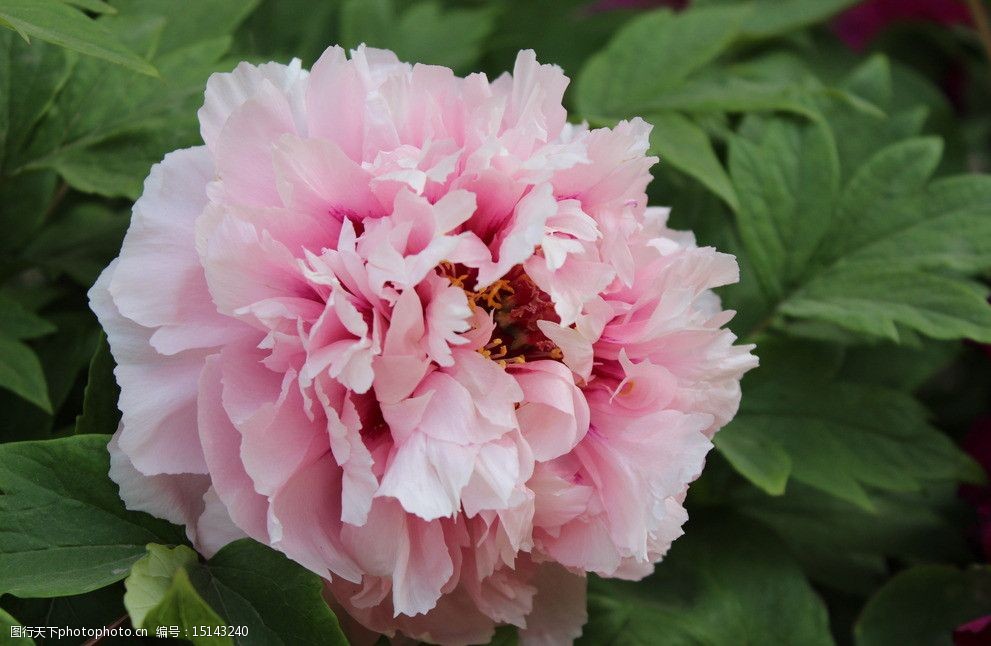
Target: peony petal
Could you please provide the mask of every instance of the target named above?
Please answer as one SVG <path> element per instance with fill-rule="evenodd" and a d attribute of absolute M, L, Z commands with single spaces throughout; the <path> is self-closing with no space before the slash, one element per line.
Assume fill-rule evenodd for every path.
<path fill-rule="evenodd" d="M 228 203 L 262 207 L 283 206 L 277 188 L 277 178 L 273 162 L 274 143 L 284 134 L 297 134 L 298 130 L 289 100 L 277 87 L 267 80 L 262 80 L 252 97 L 235 109 L 220 132 L 214 147 L 214 157 L 224 201 Z"/>
<path fill-rule="evenodd" d="M 396 614 L 414 615 L 425 613 L 434 608 L 441 595 L 441 591 L 453 572 L 453 566 L 450 555 L 444 545 L 443 530 L 439 523 L 426 521 L 413 517 L 408 517 L 406 523 L 406 540 L 400 541 L 393 578 L 393 604 Z"/>
<path fill-rule="evenodd" d="M 363 133 L 365 129 L 363 117 L 366 91 L 355 65 L 348 63 L 341 47 L 335 46 L 327 49 L 313 66 L 305 97 L 309 134 L 314 137 L 332 142 L 354 161 L 362 160 Z"/>
<path fill-rule="evenodd" d="M 247 537 L 246 533 L 234 524 L 225 505 L 219 498 L 215 490 L 211 486 L 203 496 L 204 510 L 195 523 L 196 531 L 196 546 L 198 551 L 206 557 L 210 558 L 226 545 L 237 540 Z"/>
<path fill-rule="evenodd" d="M 283 135 L 275 145 L 274 158 L 278 189 L 283 203 L 292 210 L 315 215 L 327 216 L 339 220 L 347 218 L 360 222 L 363 218 L 383 215 L 385 211 L 368 187 L 372 176 L 331 141 L 304 139 L 291 135 Z"/>
<path fill-rule="evenodd" d="M 376 496 L 389 496 L 397 499 L 406 511 L 428 521 L 443 517 L 453 516 L 460 508 L 461 491 L 469 482 L 477 452 L 475 448 L 441 440 L 429 438 L 421 433 L 415 433 L 398 447 L 390 460 Z"/>
<path fill-rule="evenodd" d="M 379 483 L 372 470 L 373 459 L 361 435 L 361 420 L 347 390 L 338 384 L 324 384 L 322 380 L 317 382 L 315 389 L 326 416 L 330 447 L 336 461 L 343 469 L 342 490 L 342 521 L 354 525 L 363 525 L 367 520 Z"/>
<path fill-rule="evenodd" d="M 248 221 L 240 218 L 235 213 L 218 210 L 209 210 L 197 223 L 197 244 L 210 292 L 220 312 L 229 316 L 237 316 L 241 310 L 262 301 L 288 297 L 315 297 L 313 290 L 306 282 L 295 258 L 286 247 Z"/>
<path fill-rule="evenodd" d="M 198 420 L 199 433 L 211 479 L 213 495 L 223 505 L 230 520 L 245 534 L 262 542 L 268 542 L 267 522 L 268 500 L 257 492 L 240 458 L 242 439 L 240 434 L 233 424 L 223 402 L 223 379 L 225 370 L 236 372 L 240 358 L 228 347 L 220 354 L 209 358 L 200 379 L 200 391 L 198 403 Z"/>
<path fill-rule="evenodd" d="M 283 377 L 271 372 L 258 361 L 249 361 L 246 357 L 240 361 L 227 363 L 223 376 L 225 408 L 234 409 L 233 393 L 262 391 L 264 382 L 268 384 L 264 389 L 267 393 L 254 413 L 234 423 L 241 436 L 240 456 L 246 471 L 253 481 L 255 490 L 264 495 L 271 496 L 299 470 L 327 451 L 329 443 L 324 426 L 306 416 L 301 393 L 294 374 L 290 373 Z"/>
<path fill-rule="evenodd" d="M 341 540 L 341 486 L 340 473 L 328 453 L 299 469 L 272 498 L 268 521 L 273 546 L 315 573 L 327 579 L 338 577 L 354 582 L 360 582 L 362 572 L 348 554 Z"/>
<path fill-rule="evenodd" d="M 198 112 L 201 136 L 209 149 L 215 150 L 218 138 L 226 122 L 237 109 L 261 90 L 266 81 L 288 95 L 297 123 L 302 123 L 303 106 L 302 98 L 308 74 L 302 67 L 300 59 L 293 59 L 288 66 L 276 63 L 268 63 L 258 66 L 244 62 L 239 64 L 232 73 L 216 73 L 211 75 L 207 82 L 204 104 Z"/>
<path fill-rule="evenodd" d="M 106 332 L 117 367 L 114 371 L 121 390 L 118 406 L 122 412 L 121 426 L 118 432 L 118 444 L 140 472 L 146 475 L 192 473 L 207 473 L 206 466 L 196 430 L 196 411 L 197 383 L 207 355 L 203 350 L 191 350 L 167 357 L 158 354 L 150 345 L 150 330 L 140 326 L 119 314 L 108 289 L 119 266 L 119 261 L 114 261 L 104 271 L 88 293 L 90 305 Z"/>
<path fill-rule="evenodd" d="M 589 409 L 584 395 L 575 385 L 571 371 L 560 363 L 552 361 L 536 361 L 513 369 L 512 373 L 523 391 L 523 402 L 516 412 L 520 428 L 536 459 L 543 462 L 551 460 L 572 450 L 584 436 L 589 426 Z"/>
<path fill-rule="evenodd" d="M 214 174 L 212 160 L 204 147 L 173 151 L 152 168 L 141 197 L 134 205 L 132 221 L 124 240 L 119 261 L 119 267 L 108 287 L 121 314 L 145 327 L 159 328 L 152 337 L 152 345 L 163 354 L 174 354 L 183 350 L 217 346 L 236 339 L 243 331 L 241 327 L 218 314 L 207 287 L 203 271 L 195 251 L 195 222 L 207 205 L 206 186 Z"/>
<path fill-rule="evenodd" d="M 590 340 L 577 329 L 565 326 L 549 321 L 538 321 L 537 324 L 541 332 L 559 347 L 563 354 L 563 361 L 574 373 L 586 381 L 591 375 L 593 360 L 593 349 Z"/>
<path fill-rule="evenodd" d="M 121 448 L 119 442 L 121 431 L 117 430 L 109 443 L 110 465 L 109 477 L 119 486 L 121 497 L 128 509 L 145 512 L 179 525 L 186 525 L 189 538 L 196 541 L 196 520 L 204 509 L 203 496 L 209 486 L 209 476 L 195 474 L 165 474 L 146 476 L 136 469 L 128 456 Z"/>
<path fill-rule="evenodd" d="M 524 197 L 515 208 L 512 224 L 496 238 L 497 250 L 493 262 L 484 264 L 479 269 L 476 288 L 486 286 L 500 277 L 513 266 L 522 262 L 531 256 L 544 235 L 544 224 L 557 210 L 557 203 L 552 194 L 551 186 L 543 183 Z"/>

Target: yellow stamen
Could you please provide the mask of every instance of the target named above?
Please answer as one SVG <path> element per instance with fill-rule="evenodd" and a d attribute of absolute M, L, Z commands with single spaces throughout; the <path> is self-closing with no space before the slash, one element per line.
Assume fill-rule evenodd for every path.
<path fill-rule="evenodd" d="M 513 285 L 522 281 L 533 285 L 532 280 L 526 274 L 514 275 L 513 280 L 501 279 L 495 281 L 483 289 L 474 292 L 464 285 L 471 273 L 457 274 L 457 265 L 446 260 L 439 263 L 440 274 L 447 279 L 451 285 L 462 289 L 472 310 L 482 307 L 491 315 L 499 327 L 513 327 L 515 323 L 511 313 L 516 304 L 513 297 L 516 292 Z M 509 356 L 511 347 L 515 353 L 521 344 L 521 339 L 510 338 L 508 343 L 499 337 L 494 337 L 484 347 L 476 349 L 483 357 L 493 360 L 504 368 L 510 363 L 519 365 L 527 363 L 527 357 L 522 354 Z M 563 360 L 563 353 L 559 348 L 555 347 L 547 353 L 534 353 L 530 350 L 529 359 L 539 359 L 548 358 L 556 360 Z"/>

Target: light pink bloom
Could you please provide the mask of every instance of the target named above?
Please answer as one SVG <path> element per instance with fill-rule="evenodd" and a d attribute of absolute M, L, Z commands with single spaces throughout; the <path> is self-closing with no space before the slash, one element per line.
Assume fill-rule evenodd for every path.
<path fill-rule="evenodd" d="M 448 68 L 400 63 L 391 52 L 360 47 L 348 57 L 337 47 L 327 50 L 309 73 L 293 64 L 240 65 L 231 73 L 211 76 L 199 117 L 205 146 L 173 152 L 151 170 L 121 252 L 89 293 L 118 363 L 122 424 L 110 445 L 113 476 L 127 505 L 184 525 L 195 545 L 207 555 L 244 535 L 272 546 L 326 579 L 337 604 L 371 630 L 443 643 L 482 643 L 500 623 L 518 626 L 524 644 L 558 644 L 577 637 L 585 620 L 584 573 L 633 578 L 646 576 L 682 530 L 686 488 L 700 473 L 713 434 L 735 415 L 740 378 L 757 360 L 723 326 L 730 318 L 710 289 L 738 280 L 735 260 L 666 227 L 666 211 L 646 208 L 649 125 L 638 119 L 600 130 L 567 123 L 561 100 L 568 81 L 557 67 L 537 64 L 533 52 L 521 52 L 512 75 L 455 77 Z"/>

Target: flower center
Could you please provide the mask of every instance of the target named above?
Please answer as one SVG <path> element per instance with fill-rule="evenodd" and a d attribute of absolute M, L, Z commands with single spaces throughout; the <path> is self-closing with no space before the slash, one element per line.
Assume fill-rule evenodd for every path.
<path fill-rule="evenodd" d="M 476 270 L 446 261 L 439 266 L 439 271 L 454 285 L 463 289 L 472 308 L 481 308 L 485 311 L 491 313 L 496 326 L 491 339 L 479 352 L 503 366 L 510 364 L 543 359 L 562 360 L 562 352 L 538 327 L 537 322 L 543 320 L 559 323 L 560 319 L 556 313 L 550 296 L 536 285 L 519 264 L 514 267 L 503 277 L 483 289 L 476 291 L 466 285 L 475 283 Z"/>

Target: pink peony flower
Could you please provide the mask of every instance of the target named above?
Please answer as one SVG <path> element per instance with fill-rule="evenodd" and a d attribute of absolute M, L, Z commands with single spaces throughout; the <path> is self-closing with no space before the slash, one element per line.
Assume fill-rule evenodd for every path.
<path fill-rule="evenodd" d="M 568 80 L 557 67 L 537 64 L 533 52 L 520 52 L 512 75 L 455 77 L 449 68 L 403 64 L 389 51 L 360 47 L 348 58 L 334 46 L 307 73 L 298 63 L 249 65 L 210 78 L 199 117 L 205 146 L 173 152 L 151 170 L 119 258 L 107 268 L 89 294 L 117 359 L 122 423 L 110 446 L 113 478 L 128 506 L 186 525 L 190 539 L 205 555 L 244 535 L 274 547 L 321 576 L 341 607 L 374 631 L 445 643 L 485 643 L 499 623 L 519 626 L 524 644 L 561 643 L 580 635 L 585 616 L 585 572 L 635 579 L 648 574 L 682 530 L 686 486 L 700 474 L 712 435 L 734 415 L 740 398 L 739 379 L 757 360 L 723 326 L 731 317 L 710 289 L 738 280 L 736 260 L 665 226 L 666 210 L 646 207 L 649 126 L 639 119 L 598 130 L 567 123 L 561 100 Z"/>

